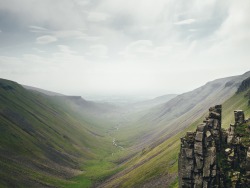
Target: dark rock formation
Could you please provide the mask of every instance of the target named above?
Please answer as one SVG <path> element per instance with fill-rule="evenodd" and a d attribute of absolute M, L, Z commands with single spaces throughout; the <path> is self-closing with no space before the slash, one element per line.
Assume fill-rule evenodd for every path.
<path fill-rule="evenodd" d="M 248 79 L 243 80 L 236 93 L 238 94 L 242 92 L 247 91 L 247 92 L 244 97 L 248 98 L 248 106 L 250 106 L 250 89 L 249 91 L 250 85 L 250 77 L 246 78 Z"/>
<path fill-rule="evenodd" d="M 181 139 L 181 150 L 179 156 L 179 183 L 180 187 L 213 187 L 213 185 L 218 184 L 218 179 L 219 181 L 217 170 L 218 167 L 216 159 L 216 152 L 220 151 L 221 145 L 221 105 L 218 105 L 209 109 L 209 115 L 204 122 L 198 126 L 195 132 L 188 132 L 186 136 Z"/>
<path fill-rule="evenodd" d="M 246 122 L 243 111 L 239 110 L 235 111 L 235 124 L 230 126 L 228 132 L 222 129 L 221 128 L 221 105 L 218 105 L 209 109 L 209 115 L 203 123 L 197 126 L 196 132 L 187 132 L 186 136 L 181 139 L 181 146 L 179 156 L 179 187 L 187 188 L 225 187 L 246 187 L 250 186 L 250 171 L 249 167 L 250 155 L 249 140 L 245 140 L 245 146 L 241 140 L 244 135 L 239 136 L 235 128 L 237 126 L 242 127 Z M 249 138 L 250 134 L 246 129 L 244 139 Z"/>
<path fill-rule="evenodd" d="M 236 110 L 235 112 L 234 110 L 235 118 L 235 124 L 231 124 L 227 132 L 226 136 L 227 136 L 226 144 L 226 148 L 224 150 L 224 156 L 222 156 L 226 158 L 226 163 L 222 168 L 223 171 L 227 171 L 226 178 L 227 181 L 225 183 L 226 186 L 235 187 L 250 187 L 250 133 L 249 120 L 245 120 L 244 112 L 241 110 Z"/>
<path fill-rule="evenodd" d="M 237 91 L 237 93 L 239 93 L 245 91 L 250 88 L 250 77 L 246 78 L 248 79 L 243 80 Z"/>

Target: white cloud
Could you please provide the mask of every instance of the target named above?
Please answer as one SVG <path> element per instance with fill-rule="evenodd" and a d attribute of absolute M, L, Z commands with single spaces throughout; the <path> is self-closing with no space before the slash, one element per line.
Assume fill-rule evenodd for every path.
<path fill-rule="evenodd" d="M 93 57 L 102 58 L 108 58 L 108 47 L 105 45 L 101 44 L 98 44 L 90 46 L 90 52 L 87 53 L 87 55 L 89 55 Z"/>
<path fill-rule="evenodd" d="M 89 0 L 74 0 L 75 3 L 80 6 L 84 6 L 83 7 L 90 4 Z"/>
<path fill-rule="evenodd" d="M 217 37 L 224 38 L 236 38 L 240 37 L 247 36 L 249 37 L 250 25 L 250 12 L 248 11 L 250 8 L 250 2 L 246 0 L 243 0 L 239 2 L 235 2 L 233 1 L 228 11 L 228 16 L 226 20 L 223 23 L 217 32 Z"/>
<path fill-rule="evenodd" d="M 18 65 L 20 63 L 20 59 L 19 59 L 16 57 L 2 56 L 0 56 L 0 62 L 1 68 L 10 66 L 11 65 Z"/>
<path fill-rule="evenodd" d="M 40 53 L 44 53 L 46 52 L 38 48 L 33 48 L 34 51 Z"/>
<path fill-rule="evenodd" d="M 95 41 L 99 39 L 99 37 L 97 36 L 91 36 L 87 34 L 82 31 L 76 30 L 59 30 L 57 31 L 52 31 L 51 33 L 58 38 L 69 38 L 80 39 L 90 41 Z"/>
<path fill-rule="evenodd" d="M 59 30 L 57 31 L 52 31 L 51 33 L 55 35 L 56 37 L 61 38 L 80 38 L 86 36 L 86 34 L 81 31 L 75 30 Z"/>
<path fill-rule="evenodd" d="M 140 40 L 130 43 L 125 49 L 125 50 L 120 52 L 119 54 L 124 56 L 128 58 L 131 57 L 145 56 L 152 55 L 153 49 L 154 47 L 152 41 L 148 40 Z"/>
<path fill-rule="evenodd" d="M 58 47 L 60 51 L 60 52 L 68 54 L 72 54 L 77 53 L 75 51 L 71 50 L 69 46 L 65 45 L 58 45 Z"/>
<path fill-rule="evenodd" d="M 53 36 L 49 35 L 43 35 L 45 36 L 41 36 L 36 39 L 36 43 L 39 44 L 47 44 L 52 43 L 58 40 L 57 39 L 57 38 Z"/>
<path fill-rule="evenodd" d="M 130 50 L 138 52 L 142 52 L 147 51 L 147 49 L 153 46 L 153 45 L 152 41 L 148 40 L 137 40 L 139 41 L 132 42 L 132 43 L 128 45 L 127 49 Z"/>
<path fill-rule="evenodd" d="M 190 32 L 196 32 L 198 30 L 196 29 L 189 29 Z"/>
<path fill-rule="evenodd" d="M 125 16 L 130 19 L 132 18 L 135 21 L 140 24 L 148 23 L 152 23 L 156 21 L 160 17 L 158 16 L 162 16 L 162 12 L 165 8 L 167 6 L 171 4 L 172 3 L 168 0 L 169 1 L 163 0 L 158 0 L 157 3 L 153 0 L 146 0 L 148 1 L 142 0 L 133 1 L 115 0 L 104 0 L 106 1 L 101 1 L 97 8 L 98 10 L 102 10 L 108 13 L 114 17 L 112 18 L 116 18 L 116 16 Z"/>
<path fill-rule="evenodd" d="M 58 39 L 70 38 L 75 39 L 80 39 L 88 41 L 95 41 L 99 39 L 101 37 L 95 36 L 91 36 L 85 33 L 84 31 L 80 30 L 49 30 L 49 29 L 38 26 L 29 26 L 30 30 L 31 28 L 30 32 L 44 34 L 52 36 Z"/>
<path fill-rule="evenodd" d="M 28 27 L 32 30 L 29 31 L 34 32 L 39 32 L 37 33 L 42 32 L 46 32 L 49 30 L 43 27 L 37 26 L 30 25 L 32 26 L 30 26 Z"/>
<path fill-rule="evenodd" d="M 194 19 L 185 19 L 187 20 L 183 20 L 173 23 L 176 25 L 186 25 L 191 24 L 196 22 L 196 20 Z"/>
<path fill-rule="evenodd" d="M 87 18 L 88 21 L 93 22 L 100 22 L 106 20 L 108 17 L 108 15 L 100 12 L 89 12 Z"/>

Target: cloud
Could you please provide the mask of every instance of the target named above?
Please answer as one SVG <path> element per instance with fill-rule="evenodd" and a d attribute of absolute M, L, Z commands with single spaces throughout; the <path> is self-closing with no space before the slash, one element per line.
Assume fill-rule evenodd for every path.
<path fill-rule="evenodd" d="M 36 39 L 36 43 L 39 44 L 47 44 L 52 43 L 58 40 L 57 39 L 57 38 L 53 36 L 49 35 L 43 35 L 45 36 L 41 36 Z"/>
<path fill-rule="evenodd" d="M 6 12 L 12 13 L 17 18 L 20 23 L 24 24 L 37 25 L 41 25 L 52 26 L 57 29 L 76 28 L 81 27 L 85 25 L 85 18 L 84 20 L 85 13 L 81 9 L 81 8 L 84 3 L 80 3 L 80 1 L 70 1 L 66 0 L 56 1 L 51 2 L 51 0 L 36 1 L 30 0 L 10 0 L 7 2 L 0 1 L 0 10 L 4 10 Z"/>
<path fill-rule="evenodd" d="M 80 6 L 84 7 L 90 4 L 90 1 L 88 0 L 74 0 L 75 3 Z"/>
<path fill-rule="evenodd" d="M 33 48 L 34 51 L 38 53 L 43 53 L 46 52 L 38 48 Z"/>
<path fill-rule="evenodd" d="M 75 51 L 71 50 L 69 46 L 65 45 L 58 45 L 58 47 L 60 51 L 60 52 L 68 54 L 72 54 L 77 53 Z"/>
<path fill-rule="evenodd" d="M 51 54 L 50 57 L 45 57 L 40 55 L 28 54 L 24 54 L 20 57 L 0 56 L 0 62 L 1 70 L 0 68 L 1 75 L 5 78 L 13 80 L 18 80 L 19 83 L 26 84 L 36 86 L 47 89 L 51 89 L 55 91 L 65 92 L 66 87 L 70 88 L 70 91 L 77 90 L 72 83 L 76 83 L 80 80 L 84 85 L 85 83 L 84 78 L 79 79 L 79 76 L 88 70 L 84 68 L 87 66 L 86 61 L 83 56 L 76 55 L 65 52 L 65 48 L 61 46 L 60 50 L 56 52 Z M 67 80 L 63 79 L 67 77 Z M 74 94 L 74 92 L 71 93 Z"/>
<path fill-rule="evenodd" d="M 190 32 L 196 32 L 198 30 L 196 29 L 189 29 Z"/>
<path fill-rule="evenodd" d="M 16 57 L 4 56 L 0 56 L 0 64 L 2 68 L 5 66 L 7 67 L 11 64 L 18 65 L 20 63 L 20 59 L 19 59 Z"/>
<path fill-rule="evenodd" d="M 239 2 L 235 2 L 233 1 L 229 9 L 228 10 L 228 15 L 224 22 L 222 23 L 220 28 L 219 28 L 215 34 L 217 35 L 217 37 L 225 39 L 242 37 L 244 36 L 249 37 L 250 23 L 250 12 L 248 11 L 250 7 L 250 2 L 247 1 L 247 0 L 243 0 Z"/>
<path fill-rule="evenodd" d="M 97 45 L 93 45 L 89 47 L 90 49 L 90 51 L 86 54 L 93 57 L 102 58 L 108 58 L 108 47 L 106 45 L 100 44 L 95 44 Z"/>
<path fill-rule="evenodd" d="M 127 46 L 127 48 L 128 50 L 140 52 L 147 51 L 147 49 L 153 46 L 153 45 L 152 41 L 148 40 L 140 40 L 133 42 Z"/>
<path fill-rule="evenodd" d="M 56 31 L 51 31 L 51 32 L 55 37 L 60 38 L 69 38 L 80 39 L 90 41 L 95 41 L 99 39 L 99 37 L 97 36 L 91 36 L 87 34 L 82 31 L 76 30 L 60 30 Z"/>
<path fill-rule="evenodd" d="M 106 20 L 108 17 L 108 15 L 100 12 L 89 12 L 87 18 L 88 21 L 91 22 L 100 22 Z"/>
<path fill-rule="evenodd" d="M 42 32 L 46 32 L 49 30 L 43 27 L 37 26 L 30 25 L 32 26 L 30 26 L 28 27 L 32 30 L 29 31 L 33 32 L 37 32 L 38 33 Z"/>
<path fill-rule="evenodd" d="M 153 49 L 154 47 L 152 41 L 148 40 L 140 40 L 130 43 L 125 49 L 125 50 L 120 52 L 119 54 L 125 56 L 126 58 L 133 57 L 137 57 L 139 56 L 144 57 L 148 56 L 147 57 L 153 53 Z"/>
<path fill-rule="evenodd" d="M 185 19 L 187 20 L 183 20 L 173 23 L 176 25 L 188 25 L 196 22 L 196 20 L 194 19 Z"/>
<path fill-rule="evenodd" d="M 91 36 L 87 34 L 80 30 L 51 30 L 43 27 L 37 26 L 29 26 L 30 30 L 31 28 L 30 32 L 35 33 L 37 33 L 49 35 L 54 37 L 58 39 L 70 38 L 75 39 L 80 39 L 88 41 L 95 41 L 99 39 L 99 37 L 97 36 Z"/>
<path fill-rule="evenodd" d="M 9 58 L 2 57 L 1 72 L 3 66 L 6 73 L 15 71 L 17 81 L 22 80 L 28 83 L 30 80 L 43 86 L 50 85 L 51 90 L 58 87 L 58 82 L 68 82 L 69 76 L 72 83 L 76 80 L 80 80 L 82 91 L 97 92 L 102 93 L 104 90 L 108 92 L 128 91 L 140 93 L 147 92 L 146 90 L 164 92 L 170 87 L 172 92 L 189 90 L 204 83 L 210 79 L 242 73 L 249 69 L 250 27 L 250 1 L 206 0 L 199 1 L 195 0 L 139 0 L 135 1 L 115 0 L 94 1 L 88 0 L 76 0 L 72 1 L 66 0 L 57 1 L 45 0 L 41 1 L 21 0 L 0 1 L 0 12 L 3 18 L 0 22 L 0 28 L 4 31 L 0 35 L 0 57 L 10 53 Z M 55 81 L 51 83 L 43 81 L 49 74 Z M 74 90 L 73 85 L 70 90 L 63 86 L 59 86 L 66 91 Z M 209 70 L 209 74 L 202 74 L 202 70 Z M 19 76 L 25 71 L 31 73 Z M 50 44 L 48 45 L 39 45 L 39 50 L 36 44 Z M 7 61 L 15 62 L 8 65 Z M 130 84 L 125 85 L 128 79 Z M 8 77 L 7 73 L 3 76 Z"/>

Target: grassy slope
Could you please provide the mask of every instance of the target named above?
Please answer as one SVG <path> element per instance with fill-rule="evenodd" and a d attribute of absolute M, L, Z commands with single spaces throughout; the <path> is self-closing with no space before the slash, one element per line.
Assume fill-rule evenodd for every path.
<path fill-rule="evenodd" d="M 91 185 L 91 181 L 95 180 L 100 177 L 108 175 L 113 171 L 113 163 L 101 160 L 106 156 L 110 156 L 112 149 L 111 141 L 105 134 L 104 128 L 100 128 L 100 124 L 110 126 L 108 123 L 97 119 L 91 121 L 91 118 L 85 120 L 81 115 L 76 113 L 60 100 L 55 100 L 50 97 L 26 90 L 16 83 L 1 79 L 0 82 L 0 169 L 0 187 L 25 187 L 29 186 L 36 187 L 54 186 L 61 187 L 75 187 L 82 186 L 87 187 Z M 81 174 L 81 178 L 77 177 L 72 179 L 68 178 Z M 97 167 L 100 169 L 97 174 Z"/>
<path fill-rule="evenodd" d="M 132 115 L 128 113 L 128 119 L 133 121 L 128 122 L 123 126 L 120 127 L 120 131 L 117 133 L 117 137 L 123 146 L 131 147 L 131 151 L 135 151 L 153 143 L 157 145 L 165 140 L 171 136 L 182 130 L 186 127 L 191 124 L 195 121 L 199 119 L 199 117 L 206 113 L 208 108 L 218 103 L 222 103 L 233 95 L 237 91 L 238 86 L 246 77 L 250 75 L 250 72 L 245 73 L 245 74 L 238 76 L 219 79 L 209 82 L 203 86 L 196 89 L 192 91 L 182 94 L 169 101 L 168 102 L 145 111 L 137 112 L 137 114 L 133 113 Z"/>
<path fill-rule="evenodd" d="M 69 187 L 88 187 L 96 181 L 102 181 L 111 175 L 111 178 L 101 186 L 111 187 L 115 186 L 124 187 L 132 187 L 146 185 L 146 187 L 151 187 L 156 185 L 157 187 L 176 186 L 177 165 L 177 161 L 179 149 L 179 138 L 185 134 L 187 130 L 194 130 L 197 124 L 202 122 L 202 118 L 195 122 L 190 126 L 155 147 L 148 147 L 144 149 L 129 161 L 118 166 L 116 164 L 122 161 L 121 157 L 128 155 L 129 150 L 122 151 L 111 145 L 113 136 L 118 137 L 119 145 L 129 146 L 136 141 L 132 139 L 121 140 L 130 130 L 123 130 L 113 135 L 109 136 L 109 132 L 119 123 L 120 119 L 114 119 L 103 116 L 98 118 L 91 115 L 74 111 L 74 106 L 69 109 L 69 104 L 59 98 L 51 97 L 46 97 L 43 95 L 25 90 L 20 86 L 12 82 L 8 82 L 8 85 L 12 86 L 15 90 L 6 90 L 0 85 L 0 156 L 0 186 L 13 186 L 20 185 L 42 187 L 46 186 Z M 233 97 L 223 105 L 223 117 L 230 113 L 223 123 L 223 127 L 229 124 L 233 115 L 232 111 L 238 108 L 246 110 L 246 115 L 249 116 L 249 110 L 246 106 L 247 103 L 242 94 Z M 128 120 L 125 124 L 124 129 L 132 121 L 142 114 L 138 113 L 133 115 L 132 119 L 128 115 Z M 140 129 L 136 130 L 133 129 L 132 132 L 141 133 Z M 17 125 L 15 118 L 23 123 Z M 11 118 L 6 118 L 5 116 L 14 116 Z"/>
<path fill-rule="evenodd" d="M 114 176 L 103 185 L 106 187 L 142 187 L 142 185 L 147 185 L 145 186 L 150 187 L 150 182 L 154 182 L 155 186 L 158 182 L 158 187 L 178 187 L 177 176 L 178 165 L 177 163 L 180 143 L 180 139 L 187 131 L 191 131 L 195 130 L 197 125 L 202 122 L 207 113 L 197 121 L 191 124 L 189 127 L 168 139 L 156 147 L 144 149 L 141 153 L 136 156 L 131 160 L 124 165 L 126 168 L 122 171 Z M 223 104 L 223 121 L 222 123 L 223 127 L 228 127 L 229 123 L 233 121 L 233 111 L 236 109 L 241 109 L 245 111 L 246 117 L 250 117 L 250 109 L 247 105 L 248 101 L 244 96 L 246 92 L 243 92 L 232 97 Z"/>

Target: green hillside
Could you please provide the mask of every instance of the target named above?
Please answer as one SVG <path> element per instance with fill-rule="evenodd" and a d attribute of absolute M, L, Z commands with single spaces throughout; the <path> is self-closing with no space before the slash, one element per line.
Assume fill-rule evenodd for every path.
<path fill-rule="evenodd" d="M 227 91 L 236 92 L 242 77 L 237 78 L 235 82 L 228 87 L 228 79 L 223 80 L 212 97 L 205 93 L 210 91 L 209 87 L 214 86 L 214 82 L 208 83 L 208 88 L 204 87 L 180 96 L 159 107 L 148 110 L 135 111 L 117 107 L 109 104 L 103 104 L 87 101 L 78 96 L 49 96 L 37 91 L 28 90 L 16 83 L 8 80 L 0 79 L 0 169 L 0 187 L 177 187 L 177 169 L 180 138 L 189 130 L 193 131 L 206 115 L 199 110 L 202 105 L 206 106 L 216 101 L 216 95 L 221 101 L 228 96 Z M 244 88 L 239 92 L 223 103 L 223 127 L 227 127 L 233 119 L 233 110 L 238 109 L 244 110 L 247 117 L 250 117 L 249 98 L 249 90 Z M 170 118 L 176 118 L 167 127 L 161 126 L 166 120 L 159 121 L 155 120 L 157 126 L 149 126 L 151 122 L 144 124 L 148 119 L 144 115 L 155 115 L 154 113 L 168 104 L 173 104 L 175 116 Z M 205 99 L 205 103 L 198 103 L 192 109 L 182 114 L 175 107 L 183 103 L 199 93 L 199 100 Z M 144 141 L 150 138 L 150 143 Z M 178 102 L 182 97 L 182 103 Z M 164 110 L 164 116 L 168 114 Z"/>
<path fill-rule="evenodd" d="M 205 112 L 206 114 L 208 108 L 217 104 L 221 104 L 234 95 L 242 81 L 250 76 L 250 72 L 247 72 L 242 75 L 218 79 L 211 81 L 196 89 L 179 95 L 168 101 L 156 106 L 152 106 L 152 108 L 137 112 L 132 111 L 125 116 L 128 120 L 125 125 L 120 126 L 119 132 L 116 132 L 120 142 L 134 150 L 141 150 L 149 145 L 157 145 L 186 128 L 195 121 L 197 121 Z"/>
<path fill-rule="evenodd" d="M 149 147 L 145 148 L 137 155 L 133 159 L 128 162 L 124 164 L 124 170 L 110 178 L 103 186 L 106 187 L 167 187 L 178 187 L 177 177 L 178 157 L 179 150 L 180 144 L 180 137 L 184 136 L 187 131 L 194 131 L 199 123 L 201 123 L 204 118 L 207 114 L 205 114 L 193 123 L 188 127 L 155 147 Z M 248 104 L 248 98 L 247 94 L 250 91 L 245 91 L 234 95 L 224 103 L 223 102 L 222 109 L 223 114 L 222 119 L 222 124 L 224 128 L 228 127 L 231 121 L 233 123 L 233 111 L 236 109 L 241 109 L 245 111 L 246 117 L 250 117 L 250 107 Z"/>
<path fill-rule="evenodd" d="M 76 112 L 76 108 L 63 98 L 51 97 L 24 89 L 21 85 L 11 81 L 0 79 L 0 120 L 1 124 L 0 129 L 0 187 L 54 187 L 77 186 L 76 182 L 80 182 L 83 187 L 88 186 L 97 179 L 112 173 L 114 164 L 103 160 L 106 156 L 110 156 L 113 150 L 110 138 L 106 135 L 106 131 L 112 126 L 112 122 L 86 114 L 86 119 L 83 112 Z M 82 177 L 80 180 L 71 178 L 77 175 Z M 97 174 L 95 166 L 101 166 Z"/>

